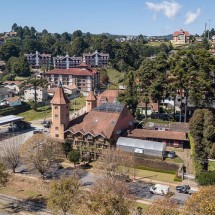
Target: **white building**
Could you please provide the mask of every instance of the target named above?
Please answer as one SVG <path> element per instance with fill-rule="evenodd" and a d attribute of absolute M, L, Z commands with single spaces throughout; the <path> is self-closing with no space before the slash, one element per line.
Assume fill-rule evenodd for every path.
<path fill-rule="evenodd" d="M 48 97 L 47 89 L 45 88 L 37 88 L 36 90 L 37 102 L 42 102 L 47 101 Z M 28 102 L 29 101 L 31 101 L 35 99 L 35 91 L 34 87 L 30 87 L 24 90 L 24 100 Z"/>

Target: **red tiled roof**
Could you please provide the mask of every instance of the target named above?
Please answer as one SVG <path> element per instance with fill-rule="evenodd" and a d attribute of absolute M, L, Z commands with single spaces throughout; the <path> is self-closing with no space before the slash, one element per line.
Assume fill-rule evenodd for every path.
<path fill-rule="evenodd" d="M 96 71 L 87 69 L 75 68 L 72 68 L 68 69 L 57 69 L 51 70 L 45 74 L 50 75 L 54 74 L 59 75 L 57 74 L 61 75 L 76 75 L 83 76 L 81 75 L 88 76 L 93 76 Z"/>
<path fill-rule="evenodd" d="M 13 97 L 9 97 L 5 99 L 9 101 L 9 102 L 13 102 L 21 99 L 20 98 L 19 96 L 15 96 Z"/>
<path fill-rule="evenodd" d="M 173 36 L 177 36 L 181 34 L 185 34 L 185 36 L 190 36 L 190 33 L 187 31 L 183 31 L 182 29 L 179 31 L 174 32 Z"/>
<path fill-rule="evenodd" d="M 185 132 L 181 132 L 165 131 L 152 130 L 142 129 L 135 129 L 130 133 L 128 133 L 129 138 L 130 137 L 143 138 L 143 139 L 148 138 L 167 139 L 172 140 L 176 140 L 187 141 L 187 136 Z"/>
<path fill-rule="evenodd" d="M 77 133 L 79 132 L 85 135 L 92 133 L 96 136 L 101 135 L 107 138 L 111 138 L 118 125 L 119 121 L 122 117 L 122 116 L 126 115 L 126 111 L 129 114 L 127 120 L 130 121 L 134 120 L 133 116 L 129 112 L 125 106 L 122 111 L 118 112 L 113 112 L 99 111 L 93 110 L 88 113 L 79 124 L 75 123 L 68 129 L 73 133 Z"/>
<path fill-rule="evenodd" d="M 63 86 L 58 86 L 55 91 L 54 96 L 51 101 L 50 103 L 53 104 L 66 104 L 70 103 L 69 99 L 67 98 L 62 87 Z"/>

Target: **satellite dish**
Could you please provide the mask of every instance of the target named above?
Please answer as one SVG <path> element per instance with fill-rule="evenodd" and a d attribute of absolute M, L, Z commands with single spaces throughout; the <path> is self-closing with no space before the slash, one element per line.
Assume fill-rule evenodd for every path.
<path fill-rule="evenodd" d="M 115 134 L 119 135 L 121 132 L 121 130 L 119 130 L 115 132 L 117 133 Z"/>
<path fill-rule="evenodd" d="M 128 124 L 129 124 L 130 127 L 132 124 L 133 124 L 131 120 Z"/>
<path fill-rule="evenodd" d="M 148 127 L 152 128 L 153 126 L 154 128 L 154 123 L 153 122 L 149 122 L 148 125 Z"/>

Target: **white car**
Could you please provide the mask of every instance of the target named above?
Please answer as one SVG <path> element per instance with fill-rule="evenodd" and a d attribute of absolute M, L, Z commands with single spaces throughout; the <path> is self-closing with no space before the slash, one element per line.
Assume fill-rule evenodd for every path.
<path fill-rule="evenodd" d="M 169 186 L 160 184 L 156 184 L 150 187 L 150 193 L 160 195 L 167 195 L 165 194 L 169 193 Z"/>

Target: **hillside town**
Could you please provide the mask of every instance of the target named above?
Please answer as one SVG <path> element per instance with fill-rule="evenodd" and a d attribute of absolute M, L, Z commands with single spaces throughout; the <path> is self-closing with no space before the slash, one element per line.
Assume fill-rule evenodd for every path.
<path fill-rule="evenodd" d="M 38 31 L 32 26 L 20 26 L 14 22 L 8 31 L 0 30 L 0 160 L 0 214 L 5 215 L 11 214 L 24 215 L 47 214 L 79 215 L 83 214 L 96 215 L 180 215 L 215 215 L 215 43 L 215 30 L 210 19 L 200 34 L 191 32 L 188 25 L 182 28 L 175 28 L 171 33 L 157 36 L 140 34 L 138 35 L 101 33 L 97 34 L 76 30 L 72 32 L 52 33 L 47 30 Z M 146 6 L 153 11 L 154 3 L 146 2 Z"/>

